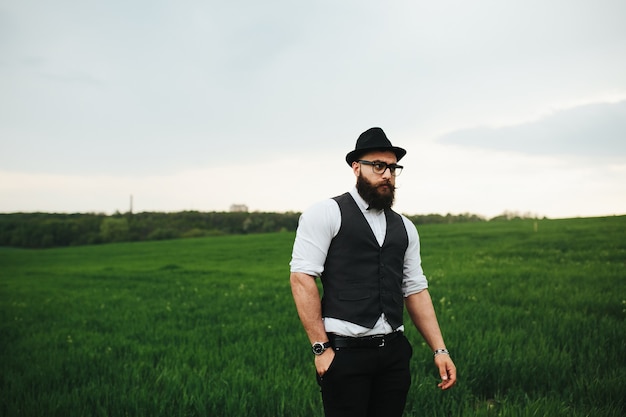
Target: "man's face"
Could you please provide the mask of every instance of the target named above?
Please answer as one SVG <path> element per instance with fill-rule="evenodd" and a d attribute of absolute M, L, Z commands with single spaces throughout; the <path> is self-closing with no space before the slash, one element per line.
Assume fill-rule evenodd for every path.
<path fill-rule="evenodd" d="M 391 174 L 390 169 L 386 169 L 382 174 L 375 173 L 372 166 L 357 162 L 353 162 L 352 166 L 354 174 L 357 178 L 357 189 L 359 193 L 372 209 L 385 209 L 392 207 L 395 195 L 395 176 Z M 374 151 L 363 155 L 358 159 L 371 162 L 383 162 L 387 164 L 395 164 L 397 161 L 396 155 L 390 151 Z"/>

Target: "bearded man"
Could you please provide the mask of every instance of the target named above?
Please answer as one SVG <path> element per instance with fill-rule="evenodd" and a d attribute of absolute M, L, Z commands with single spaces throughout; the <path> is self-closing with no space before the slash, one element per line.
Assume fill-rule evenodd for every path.
<path fill-rule="evenodd" d="M 412 321 L 432 350 L 441 381 L 438 386 L 445 391 L 456 383 L 456 369 L 444 342 L 428 290 L 428 284 L 421 265 L 419 237 L 415 225 L 404 216 L 393 211 L 396 178 L 404 168 L 397 163 L 407 152 L 402 148 L 393 146 L 382 129 L 375 126 L 358 136 L 355 149 L 346 155 L 346 161 L 356 177 L 356 187 L 344 194 L 318 203 L 301 214 L 292 253 L 290 282 L 297 311 L 310 342 L 326 417 L 393 417 L 402 415 L 411 381 L 409 365 L 413 350 L 404 333 L 403 314 L 405 305 Z M 319 293 L 315 278 L 320 278 L 323 286 L 323 298 Z"/>

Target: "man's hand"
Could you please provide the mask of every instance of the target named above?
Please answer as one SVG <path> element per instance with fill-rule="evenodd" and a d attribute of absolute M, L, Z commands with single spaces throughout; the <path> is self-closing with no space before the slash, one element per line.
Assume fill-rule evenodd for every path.
<path fill-rule="evenodd" d="M 317 373 L 321 378 L 327 372 L 333 361 L 335 356 L 335 352 L 332 348 L 328 348 L 320 355 L 315 357 L 315 364 Z"/>
<path fill-rule="evenodd" d="M 439 354 L 435 356 L 434 360 L 439 372 L 442 382 L 436 385 L 443 390 L 450 388 L 456 383 L 457 376 L 456 372 L 456 368 L 454 364 L 449 355 L 445 354 Z"/>

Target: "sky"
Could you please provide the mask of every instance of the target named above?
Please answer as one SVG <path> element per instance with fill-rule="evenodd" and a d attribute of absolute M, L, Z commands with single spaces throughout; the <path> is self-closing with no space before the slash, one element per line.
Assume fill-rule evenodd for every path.
<path fill-rule="evenodd" d="M 622 0 L 492 0 L 296 1 L 204 0 L 68 1 L 0 0 L 0 212 L 108 213 L 134 211 L 228 211 L 232 204 L 246 204 L 251 211 L 302 211 L 319 200 L 341 194 L 354 186 L 354 176 L 344 159 L 362 132 L 373 126 L 382 127 L 393 144 L 407 149 L 402 175 L 398 177 L 395 210 L 407 214 L 475 214 L 490 218 L 506 212 L 553 218 L 626 215 L 626 3 Z"/>

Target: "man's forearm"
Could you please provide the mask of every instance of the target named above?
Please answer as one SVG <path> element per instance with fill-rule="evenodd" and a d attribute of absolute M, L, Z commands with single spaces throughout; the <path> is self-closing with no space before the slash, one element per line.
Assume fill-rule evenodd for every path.
<path fill-rule="evenodd" d="M 446 347 L 443 338 L 432 302 L 430 295 L 427 289 L 411 295 L 405 298 L 405 303 L 410 317 L 426 342 L 432 350 L 438 349 L 442 349 Z"/>
<path fill-rule="evenodd" d="M 291 286 L 293 296 L 298 314 L 307 335 L 311 343 L 318 341 L 325 342 L 329 339 L 326 334 L 322 318 L 321 300 L 317 286 L 314 277 L 304 273 L 293 272 L 290 276 Z"/>

